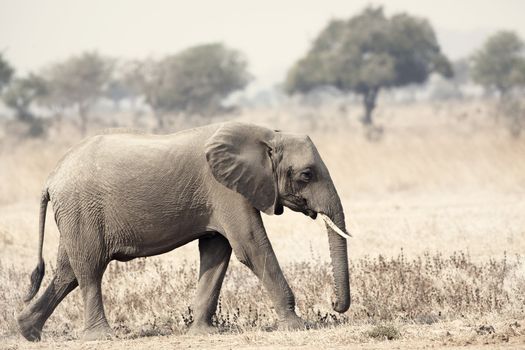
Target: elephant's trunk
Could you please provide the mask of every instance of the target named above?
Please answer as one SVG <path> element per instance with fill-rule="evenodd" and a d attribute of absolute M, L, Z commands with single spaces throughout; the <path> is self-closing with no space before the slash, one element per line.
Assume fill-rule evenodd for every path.
<path fill-rule="evenodd" d="M 335 224 L 341 231 L 346 232 L 345 222 L 343 210 L 336 192 L 331 198 L 337 202 L 331 206 L 330 210 L 326 213 L 329 219 L 332 221 L 331 225 L 328 220 L 324 220 L 328 235 L 330 253 L 332 264 L 336 299 L 333 305 L 333 309 L 339 313 L 343 313 L 349 309 L 351 301 L 350 295 L 349 276 L 347 245 L 346 239 L 337 233 L 335 229 L 330 226 Z"/>

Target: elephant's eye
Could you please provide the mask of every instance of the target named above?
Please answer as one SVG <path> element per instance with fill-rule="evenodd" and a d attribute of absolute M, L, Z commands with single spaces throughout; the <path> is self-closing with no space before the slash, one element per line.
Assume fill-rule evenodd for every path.
<path fill-rule="evenodd" d="M 300 174 L 300 180 L 304 182 L 308 182 L 312 179 L 313 175 L 312 171 L 309 169 L 304 169 Z"/>

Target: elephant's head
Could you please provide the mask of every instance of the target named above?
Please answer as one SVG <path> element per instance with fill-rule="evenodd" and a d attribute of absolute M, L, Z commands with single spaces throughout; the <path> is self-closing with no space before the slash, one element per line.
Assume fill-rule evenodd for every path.
<path fill-rule="evenodd" d="M 223 124 L 208 141 L 206 145 L 206 157 L 215 178 L 225 186 L 242 194 L 255 208 L 268 214 L 282 214 L 284 205 L 294 211 L 301 212 L 314 219 L 320 214 L 326 221 L 335 286 L 336 299 L 333 310 L 344 313 L 350 307 L 350 294 L 346 239 L 340 236 L 341 231 L 346 232 L 344 213 L 341 202 L 328 170 L 309 136 L 276 131 L 249 124 L 230 122 Z"/>

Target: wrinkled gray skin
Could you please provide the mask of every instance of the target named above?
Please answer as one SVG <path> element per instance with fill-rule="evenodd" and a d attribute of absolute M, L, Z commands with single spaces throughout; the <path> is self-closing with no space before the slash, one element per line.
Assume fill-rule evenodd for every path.
<path fill-rule="evenodd" d="M 232 250 L 238 259 L 254 272 L 268 292 L 280 320 L 280 326 L 286 329 L 304 329 L 304 323 L 296 314 L 294 296 L 282 272 L 266 233 L 260 213 L 281 214 L 284 206 L 314 218 L 319 213 L 324 213 L 345 232 L 345 221 L 341 203 L 327 169 L 314 145 L 307 136 L 275 131 L 249 124 L 230 122 L 222 124 L 211 125 L 164 136 L 133 134 L 106 134 L 88 138 L 68 152 L 48 178 L 43 192 L 41 206 L 39 263 L 31 278 L 32 284 L 26 301 L 31 300 L 37 292 L 44 273 L 42 254 L 43 233 L 47 202 L 52 201 L 60 236 L 56 274 L 43 294 L 26 306 L 18 316 L 20 331 L 27 340 L 39 340 L 44 323 L 63 298 L 79 285 L 84 303 L 85 339 L 103 339 L 112 333 L 105 316 L 101 292 L 101 279 L 110 260 L 122 261 L 165 253 L 194 240 L 199 239 L 200 272 L 194 307 L 194 321 L 190 331 L 197 333 L 215 332 L 211 322 Z M 336 312 L 345 312 L 350 306 L 349 278 L 346 241 L 326 225 L 327 229 L 334 276 L 336 299 L 333 304 Z"/>

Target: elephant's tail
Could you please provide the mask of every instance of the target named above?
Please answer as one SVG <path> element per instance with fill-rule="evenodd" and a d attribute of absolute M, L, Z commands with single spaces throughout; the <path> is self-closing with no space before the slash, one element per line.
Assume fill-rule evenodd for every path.
<path fill-rule="evenodd" d="M 30 278 L 31 285 L 29 290 L 27 294 L 24 298 L 24 302 L 28 302 L 35 296 L 39 289 L 43 278 L 45 273 L 45 264 L 43 258 L 43 245 L 45 224 L 47 205 L 50 199 L 49 194 L 47 188 L 42 193 L 40 206 L 39 227 L 39 241 L 38 258 L 38 262 L 37 266 L 33 271 Z"/>

